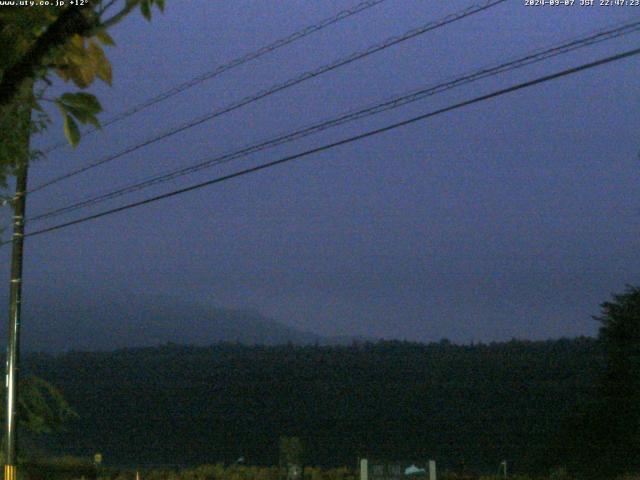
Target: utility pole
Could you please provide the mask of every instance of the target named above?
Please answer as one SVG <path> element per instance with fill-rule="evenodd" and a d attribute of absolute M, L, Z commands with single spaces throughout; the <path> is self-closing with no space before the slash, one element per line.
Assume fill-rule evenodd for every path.
<path fill-rule="evenodd" d="M 9 321 L 6 367 L 6 409 L 5 432 L 5 457 L 4 480 L 17 480 L 17 455 L 18 387 L 21 308 L 21 296 L 24 236 L 28 164 L 28 153 L 16 169 L 16 191 L 13 204 L 14 211 L 13 222 L 12 252 L 10 290 Z"/>
<path fill-rule="evenodd" d="M 25 108 L 20 112 L 21 106 L 30 105 L 33 93 L 33 82 L 29 81 L 24 84 L 18 97 L 15 106 L 18 117 L 17 127 L 15 132 L 17 141 L 17 158 L 15 164 L 14 171 L 16 178 L 16 189 L 12 204 L 13 212 L 13 229 L 8 328 L 5 384 L 6 394 L 4 448 L 4 480 L 17 480 L 18 420 L 18 389 L 20 338 L 23 257 L 28 165 L 30 157 L 29 148 L 29 140 L 31 128 L 31 108 Z"/>

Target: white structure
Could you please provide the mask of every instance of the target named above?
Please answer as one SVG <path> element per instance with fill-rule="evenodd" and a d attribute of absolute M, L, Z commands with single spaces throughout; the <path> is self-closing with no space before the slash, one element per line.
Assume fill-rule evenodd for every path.
<path fill-rule="evenodd" d="M 420 475 L 425 474 L 426 476 L 426 470 L 422 468 L 420 468 L 415 465 L 412 465 L 405 469 L 404 473 L 405 477 L 407 475 Z"/>
<path fill-rule="evenodd" d="M 361 459 L 360 462 L 360 480 L 368 480 L 368 460 L 366 459 Z"/>
<path fill-rule="evenodd" d="M 426 478 L 426 470 L 415 465 L 411 465 L 404 470 L 404 477 L 416 477 L 424 475 Z M 369 476 L 369 464 L 368 459 L 364 458 L 359 461 L 360 475 L 360 480 L 372 480 Z M 436 462 L 433 460 L 429 460 L 428 464 L 429 480 L 437 480 L 436 471 Z M 384 466 L 374 464 L 374 478 L 378 479 L 381 475 L 385 475 L 385 470 Z M 378 469 L 382 469 L 382 471 L 377 474 L 375 472 L 376 467 Z M 402 470 L 398 471 L 402 473 Z"/>

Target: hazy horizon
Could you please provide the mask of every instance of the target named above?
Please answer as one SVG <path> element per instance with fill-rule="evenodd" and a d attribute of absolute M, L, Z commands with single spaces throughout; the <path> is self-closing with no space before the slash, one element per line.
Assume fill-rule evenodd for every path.
<path fill-rule="evenodd" d="M 181 302 L 253 309 L 294 329 L 326 336 L 386 337 L 427 342 L 447 338 L 454 342 L 596 336 L 599 305 L 640 280 L 638 185 L 640 181 L 637 94 L 637 59 L 633 57 L 493 99 L 248 176 L 26 240 L 23 286 L 25 311 L 45 305 L 48 298 L 71 309 L 90 300 L 99 309 L 108 309 L 110 296 L 158 295 Z M 527 8 L 520 2 L 505 2 L 491 9 L 434 30 L 210 121 L 28 196 L 28 217 L 219 154 L 355 109 L 630 20 L 631 8 Z M 172 1 L 148 23 L 138 14 L 132 15 L 111 31 L 117 45 L 106 50 L 113 65 L 113 88 L 96 83 L 91 89 L 105 106 L 103 120 L 169 88 L 354 5 L 355 1 L 214 2 L 191 0 L 185 9 Z M 268 87 L 475 4 L 472 0 L 436 2 L 389 0 L 191 89 L 97 133 L 85 136 L 77 149 L 60 148 L 32 166 L 29 181 L 32 187 Z M 639 39 L 636 32 L 447 92 L 207 170 L 96 207 L 41 222 L 26 223 L 28 231 L 213 178 L 354 135 L 515 84 L 628 50 Z M 53 124 L 32 142 L 37 147 L 60 141 L 63 132 L 57 112 L 52 112 Z M 10 248 L 0 250 L 2 303 L 6 305 Z M 42 325 L 37 335 L 55 334 L 55 324 Z M 74 89 L 56 80 L 51 94 Z M 25 320 L 23 332 L 27 339 L 30 326 Z"/>

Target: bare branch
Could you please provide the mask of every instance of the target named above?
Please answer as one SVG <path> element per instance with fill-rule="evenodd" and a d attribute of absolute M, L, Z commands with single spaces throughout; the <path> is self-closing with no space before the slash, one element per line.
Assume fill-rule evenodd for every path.
<path fill-rule="evenodd" d="M 110 0 L 106 5 L 102 6 L 102 0 L 101 3 L 101 7 L 99 13 L 100 17 L 101 16 L 111 7 L 115 4 L 117 0 Z"/>
<path fill-rule="evenodd" d="M 135 8 L 140 4 L 140 0 L 127 0 L 125 5 L 122 10 L 107 20 L 101 22 L 99 26 L 100 29 L 107 29 L 120 22 L 125 17 Z"/>

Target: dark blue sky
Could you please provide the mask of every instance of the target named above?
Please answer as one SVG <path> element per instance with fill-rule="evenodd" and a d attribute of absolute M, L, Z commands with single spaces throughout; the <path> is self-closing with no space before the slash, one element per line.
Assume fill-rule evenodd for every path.
<path fill-rule="evenodd" d="M 25 302 L 43 302 L 53 294 L 71 305 L 96 297 L 107 304 L 114 291 L 130 295 L 153 294 L 206 304 L 256 309 L 291 326 L 327 335 L 359 335 L 429 341 L 446 337 L 459 342 L 528 338 L 532 339 L 596 334 L 598 305 L 627 284 L 639 283 L 638 233 L 640 162 L 638 61 L 636 57 L 482 103 L 263 172 L 32 239 L 26 242 Z M 289 89 L 31 196 L 28 211 L 34 214 L 180 166 L 475 69 L 640 16 L 640 7 L 524 7 L 524 0 L 513 0 Z M 136 13 L 112 31 L 118 47 L 108 50 L 114 69 L 114 87 L 93 86 L 109 115 L 352 5 L 358 1 L 243 1 L 174 0 L 148 24 Z M 271 85 L 469 5 L 473 1 L 388 0 L 382 4 L 172 98 L 101 133 L 85 137 L 78 149 L 62 148 L 32 168 L 30 183 L 36 184 Z M 638 46 L 639 33 L 465 87 L 133 195 L 130 200 L 177 188 L 409 117 L 520 81 Z M 53 126 L 37 143 L 45 145 L 62 137 L 58 116 Z M 4 276 L 8 280 L 8 252 L 1 253 Z"/>

